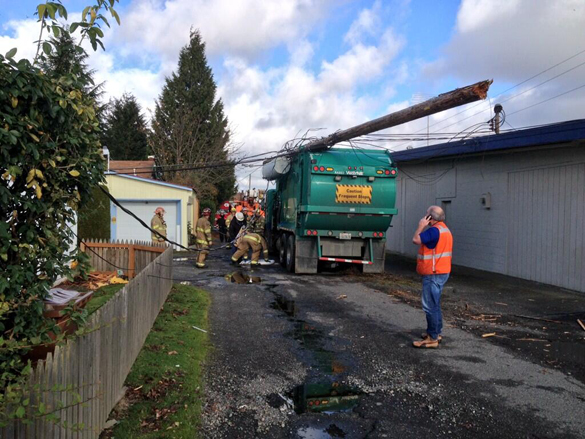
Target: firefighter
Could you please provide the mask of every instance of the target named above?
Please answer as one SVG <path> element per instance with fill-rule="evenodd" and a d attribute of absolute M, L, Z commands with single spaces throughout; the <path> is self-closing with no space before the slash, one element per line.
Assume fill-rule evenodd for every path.
<path fill-rule="evenodd" d="M 226 215 L 224 210 L 220 210 L 220 213 L 219 218 L 216 219 L 216 225 L 218 228 L 219 233 L 220 241 L 222 244 L 225 240 L 227 243 L 227 232 L 226 219 Z"/>
<path fill-rule="evenodd" d="M 161 207 L 157 207 L 154 213 L 155 213 L 151 221 L 151 229 L 155 230 L 158 234 L 153 232 L 152 233 L 151 238 L 154 243 L 161 243 L 165 241 L 159 234 L 166 237 L 167 235 L 167 226 L 164 220 L 165 209 Z"/>
<path fill-rule="evenodd" d="M 196 222 L 196 241 L 199 252 L 197 259 L 196 266 L 198 268 L 205 268 L 205 261 L 207 256 L 209 252 L 209 248 L 212 244 L 211 225 L 209 220 L 211 213 L 211 209 L 205 208 L 202 213 L 204 215 Z"/>
<path fill-rule="evenodd" d="M 263 236 L 265 227 L 265 219 L 262 210 L 258 207 L 254 212 L 254 214 L 250 222 L 249 228 L 251 232 L 259 234 Z"/>
<path fill-rule="evenodd" d="M 264 260 L 268 263 L 268 247 L 264 237 L 256 233 L 249 232 L 245 232 L 243 236 L 237 242 L 237 251 L 232 257 L 232 263 L 236 265 L 241 258 L 247 259 L 248 251 L 250 249 L 252 250 L 251 265 L 254 266 L 258 266 L 259 262 L 260 254 L 263 253 Z"/>
<path fill-rule="evenodd" d="M 226 240 L 227 244 L 226 243 L 226 248 L 231 248 L 231 246 L 229 236 L 229 230 L 231 222 L 234 218 L 236 214 L 236 208 L 232 206 L 230 214 L 227 216 L 225 221 L 226 225 L 226 230 L 228 231 L 226 236 Z"/>
<path fill-rule="evenodd" d="M 242 212 L 236 212 L 236 213 L 230 224 L 228 233 L 229 237 L 229 241 L 231 242 L 235 240 L 241 228 L 246 225 L 246 219 Z"/>

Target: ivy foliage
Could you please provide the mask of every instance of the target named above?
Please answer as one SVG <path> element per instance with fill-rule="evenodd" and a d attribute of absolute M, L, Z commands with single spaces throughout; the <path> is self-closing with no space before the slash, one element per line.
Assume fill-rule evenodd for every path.
<path fill-rule="evenodd" d="M 68 274 L 66 250 L 75 242 L 69 225 L 75 221 L 75 212 L 81 200 L 89 196 L 92 188 L 103 180 L 104 165 L 99 140 L 99 127 L 96 117 L 93 99 L 81 92 L 75 77 L 48 78 L 24 60 L 18 62 L 0 56 L 0 118 L 3 124 L 0 128 L 0 202 L 3 207 L 0 220 L 0 271 L 4 274 L 0 280 L 0 299 L 1 303 L 0 330 L 12 339 L 32 338 L 41 334 L 44 321 L 42 317 L 43 305 L 41 301 L 56 278 Z"/>
<path fill-rule="evenodd" d="M 56 46 L 79 28 L 80 40 L 87 38 L 95 49 L 101 44 L 102 24 L 110 25 L 100 11 L 105 9 L 119 22 L 118 16 L 111 7 L 119 0 L 96 0 L 96 4 L 84 9 L 81 21 L 73 21 L 68 29 L 59 23 L 59 18 L 68 19 L 65 7 L 58 1 L 46 2 L 37 7 L 41 33 L 34 61 L 15 59 L 16 48 L 0 56 L 0 206 L 0 355 L 0 390 L 0 427 L 9 418 L 23 418 L 30 401 L 26 397 L 26 376 L 31 371 L 30 361 L 26 365 L 21 356 L 32 347 L 49 342 L 52 336 L 62 341 L 62 335 L 54 320 L 45 318 L 43 300 L 56 279 L 64 276 L 83 275 L 82 271 L 87 269 L 87 256 L 82 253 L 70 255 L 67 250 L 77 244 L 70 226 L 75 220 L 75 211 L 90 199 L 91 190 L 104 180 L 105 163 L 102 157 L 95 96 L 88 92 L 88 78 L 73 69 L 42 71 Z M 67 312 L 74 322 L 83 315 L 70 308 Z M 74 273 L 69 265 L 72 259 L 78 260 Z M 45 409 L 39 405 L 37 415 L 44 415 Z"/>

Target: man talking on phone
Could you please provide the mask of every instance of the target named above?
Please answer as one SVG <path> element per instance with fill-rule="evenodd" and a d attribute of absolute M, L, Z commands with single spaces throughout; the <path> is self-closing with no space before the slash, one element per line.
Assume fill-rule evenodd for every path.
<path fill-rule="evenodd" d="M 427 325 L 427 330 L 422 336 L 422 340 L 414 341 L 413 346 L 417 348 L 437 348 L 442 338 L 441 333 L 443 324 L 440 303 L 442 291 L 451 271 L 451 266 L 453 243 L 453 237 L 445 223 L 445 212 L 438 206 L 430 206 L 425 216 L 419 221 L 417 229 L 413 237 L 413 243 L 420 246 L 417 257 L 417 271 L 422 277 L 422 308 L 426 315 Z"/>

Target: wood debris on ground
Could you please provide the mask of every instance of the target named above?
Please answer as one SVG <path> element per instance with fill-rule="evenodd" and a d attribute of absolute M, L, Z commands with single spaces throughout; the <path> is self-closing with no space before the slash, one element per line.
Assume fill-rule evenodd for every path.
<path fill-rule="evenodd" d="M 486 338 L 495 336 L 497 334 L 494 332 L 490 333 L 486 333 L 482 335 L 482 338 Z"/>
<path fill-rule="evenodd" d="M 585 330 L 585 324 L 579 319 L 577 319 L 578 324 L 580 325 L 583 330 Z"/>
<path fill-rule="evenodd" d="M 486 321 L 490 322 L 491 321 L 496 321 L 499 317 L 500 319 L 501 315 L 485 314 L 479 314 L 481 315 L 471 316 L 472 319 L 477 320 Z"/>
<path fill-rule="evenodd" d="M 95 271 L 90 273 L 86 279 L 75 279 L 75 281 L 66 281 L 60 284 L 59 286 L 67 289 L 82 288 L 87 290 L 94 291 L 104 286 L 119 283 L 127 283 L 128 281 L 118 276 L 115 271 Z"/>

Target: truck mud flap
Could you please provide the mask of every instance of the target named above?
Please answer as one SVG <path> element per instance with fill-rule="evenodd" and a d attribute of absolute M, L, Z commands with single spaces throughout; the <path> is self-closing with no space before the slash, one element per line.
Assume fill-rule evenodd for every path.
<path fill-rule="evenodd" d="M 386 239 L 378 240 L 369 239 L 366 248 L 366 255 L 373 254 L 373 264 L 363 265 L 363 273 L 383 273 L 385 264 L 385 249 Z M 370 254 L 370 245 L 372 251 Z"/>
<path fill-rule="evenodd" d="M 308 238 L 296 237 L 295 271 L 298 274 L 317 274 L 319 255 L 318 257 L 317 241 L 313 238 Z"/>

